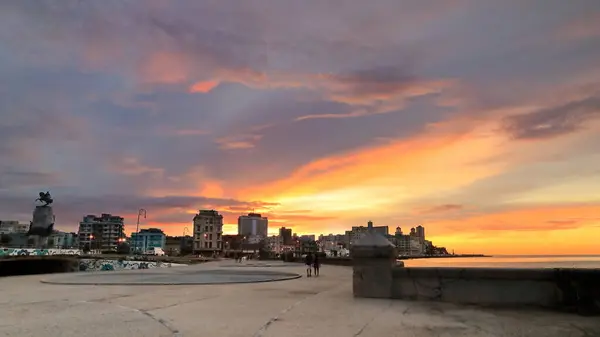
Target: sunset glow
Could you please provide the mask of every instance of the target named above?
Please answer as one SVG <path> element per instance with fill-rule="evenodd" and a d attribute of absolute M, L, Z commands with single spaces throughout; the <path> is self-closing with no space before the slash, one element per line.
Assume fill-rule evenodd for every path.
<path fill-rule="evenodd" d="M 280 226 L 292 227 L 297 234 L 337 234 L 371 220 L 378 225 L 408 229 L 422 223 L 429 241 L 460 253 L 517 254 L 600 254 L 600 25 L 600 6 L 590 1 L 553 2 L 536 7 L 514 0 L 483 2 L 461 0 L 444 2 L 396 1 L 356 2 L 340 8 L 321 1 L 267 3 L 180 1 L 164 6 L 157 0 L 145 0 L 124 7 L 106 2 L 99 11 L 94 2 L 60 2 L 40 4 L 44 11 L 18 1 L 0 2 L 0 32 L 0 55 L 4 86 L 0 90 L 0 220 L 29 221 L 37 191 L 52 191 L 58 228 L 74 232 L 83 215 L 109 213 L 125 217 L 128 232 L 134 230 L 138 207 L 148 211 L 141 228 L 159 227 L 171 235 L 181 235 L 199 209 L 215 209 L 224 215 L 226 232 L 235 233 L 237 216 L 254 211 L 269 217 L 269 233 L 276 234 Z"/>

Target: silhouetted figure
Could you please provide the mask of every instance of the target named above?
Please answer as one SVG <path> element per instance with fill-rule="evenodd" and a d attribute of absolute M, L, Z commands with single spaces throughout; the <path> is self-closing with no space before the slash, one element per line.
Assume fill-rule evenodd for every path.
<path fill-rule="evenodd" d="M 313 257 L 311 253 L 310 252 L 306 254 L 305 261 L 306 266 L 307 270 L 307 277 L 311 277 L 312 271 Z"/>
<path fill-rule="evenodd" d="M 41 206 L 47 206 L 53 203 L 53 200 L 49 192 L 39 192 L 39 198 L 38 198 L 34 201 L 39 201 L 44 203 L 45 204 Z"/>
<path fill-rule="evenodd" d="M 317 278 L 319 275 L 320 263 L 318 254 L 315 254 L 313 262 L 314 274 Z"/>

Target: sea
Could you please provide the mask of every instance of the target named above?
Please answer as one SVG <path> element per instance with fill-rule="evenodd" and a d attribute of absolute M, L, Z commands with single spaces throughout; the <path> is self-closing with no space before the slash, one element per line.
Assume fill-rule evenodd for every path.
<path fill-rule="evenodd" d="M 416 259 L 402 260 L 406 267 L 451 267 L 474 268 L 587 268 L 589 269 L 600 268 L 600 255 L 504 255 L 486 257 L 457 257 Z"/>

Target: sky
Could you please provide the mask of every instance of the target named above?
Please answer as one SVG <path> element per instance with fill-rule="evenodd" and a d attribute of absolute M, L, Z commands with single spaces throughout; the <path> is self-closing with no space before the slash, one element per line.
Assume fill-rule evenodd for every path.
<path fill-rule="evenodd" d="M 283 225 L 300 234 L 340 233 L 368 222 L 405 230 L 422 223 L 428 239 L 458 253 L 517 254 L 600 254 L 600 3 L 596 0 L 446 0 L 379 0 L 341 3 L 321 0 L 213 0 L 145 1 L 21 0 L 0 3 L 0 219 L 30 221 L 38 191 L 52 192 L 58 229 L 75 231 L 84 214 L 111 213 L 125 217 L 127 231 L 134 231 L 139 207 L 148 211 L 140 227 L 161 227 L 167 234 L 181 235 L 199 209 L 216 209 L 224 215 L 225 232 L 235 233 L 238 215 L 254 211 L 268 216 L 272 235 Z"/>

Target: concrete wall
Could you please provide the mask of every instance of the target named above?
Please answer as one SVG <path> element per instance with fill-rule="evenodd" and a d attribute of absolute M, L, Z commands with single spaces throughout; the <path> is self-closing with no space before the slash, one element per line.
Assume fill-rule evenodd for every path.
<path fill-rule="evenodd" d="M 440 301 L 456 303 L 495 306 L 510 306 L 514 307 L 533 306 L 576 311 L 581 314 L 590 315 L 600 315 L 600 269 L 510 269 L 488 268 L 406 268 L 396 263 L 397 250 L 384 238 L 371 230 L 356 244 L 352 247 L 353 269 L 353 296 L 358 297 Z"/>
<path fill-rule="evenodd" d="M 45 256 L 68 255 L 82 255 L 81 251 L 78 249 L 46 249 L 24 248 L 8 248 L 0 247 L 0 258 L 4 257 L 13 256 Z"/>
<path fill-rule="evenodd" d="M 509 269 L 487 268 L 415 268 L 391 267 L 392 281 L 389 298 L 409 300 L 423 300 L 492 306 L 526 307 L 531 306 L 576 311 L 582 314 L 600 314 L 600 270 L 590 269 Z M 386 288 L 389 283 L 383 280 L 371 280 L 370 285 L 374 290 L 372 295 L 363 297 L 381 297 L 382 287 Z M 381 271 L 381 261 L 379 261 L 374 270 Z M 354 266 L 364 272 L 365 267 L 364 263 L 360 266 Z"/>

